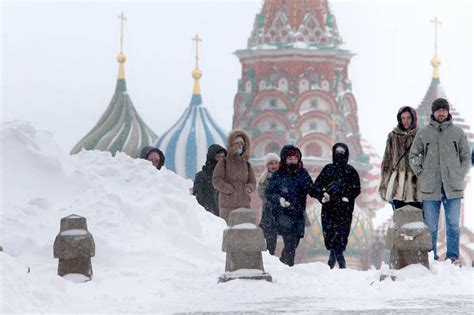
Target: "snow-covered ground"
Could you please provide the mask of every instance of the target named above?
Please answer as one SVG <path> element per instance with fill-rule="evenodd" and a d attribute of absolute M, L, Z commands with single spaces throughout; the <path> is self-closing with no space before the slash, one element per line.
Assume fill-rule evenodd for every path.
<path fill-rule="evenodd" d="M 35 130 L 28 122 L 3 123 L 0 131 L 2 192 L 0 245 L 5 249 L 0 254 L 1 281 L 0 292 L 0 313 L 46 312 L 50 313 L 81 312 L 98 313 L 139 312 L 162 313 L 187 312 L 191 313 L 210 312 L 312 313 L 332 311 L 351 311 L 369 313 L 399 312 L 404 313 L 433 313 L 445 311 L 456 313 L 468 313 L 474 310 L 474 273 L 471 267 L 458 268 L 446 262 L 435 263 L 430 271 L 419 265 L 411 266 L 399 271 L 397 281 L 378 281 L 381 271 L 331 270 L 323 263 L 303 264 L 290 268 L 281 264 L 277 258 L 263 254 L 265 268 L 273 277 L 274 283 L 239 280 L 217 284 L 218 277 L 224 272 L 225 254 L 221 252 L 222 232 L 225 227 L 224 222 L 203 210 L 189 193 L 192 183 L 167 170 L 157 171 L 150 163 L 119 154 L 115 157 L 103 152 L 85 152 L 72 156 L 59 149 L 48 132 Z M 53 258 L 53 241 L 59 230 L 60 219 L 73 213 L 87 217 L 88 228 L 95 240 L 96 256 L 92 258 L 94 275 L 92 282 L 76 283 L 57 276 L 57 260 Z"/>

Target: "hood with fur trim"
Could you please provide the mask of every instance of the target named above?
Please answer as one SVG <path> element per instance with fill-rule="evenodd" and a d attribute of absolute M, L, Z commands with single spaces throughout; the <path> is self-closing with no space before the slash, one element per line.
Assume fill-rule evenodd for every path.
<path fill-rule="evenodd" d="M 228 155 L 226 155 L 230 158 L 238 158 L 240 157 L 234 145 L 233 144 L 235 140 L 238 136 L 242 137 L 245 143 L 245 145 L 243 149 L 243 153 L 241 157 L 245 160 L 247 160 L 251 157 L 252 147 L 250 138 L 247 132 L 243 130 L 237 129 L 236 130 L 232 130 L 229 134 L 227 140 L 227 149 Z"/>

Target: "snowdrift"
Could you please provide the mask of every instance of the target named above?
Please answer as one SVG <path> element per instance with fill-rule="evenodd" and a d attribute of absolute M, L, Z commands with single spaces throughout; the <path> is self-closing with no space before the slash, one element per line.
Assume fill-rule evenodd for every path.
<path fill-rule="evenodd" d="M 0 245 L 5 249 L 0 254 L 1 281 L 0 292 L 0 313 L 29 312 L 87 312 L 91 313 L 142 312 L 164 313 L 187 312 L 261 311 L 266 312 L 287 311 L 291 313 L 340 310 L 448 310 L 473 309 L 473 273 L 471 268 L 457 268 L 447 263 L 435 263 L 430 271 L 416 264 L 398 272 L 398 281 L 378 281 L 379 271 L 330 270 L 326 265 L 319 263 L 300 265 L 290 268 L 283 265 L 276 258 L 264 253 L 265 269 L 274 277 L 274 283 L 239 280 L 217 285 L 217 278 L 224 271 L 225 255 L 221 250 L 222 234 L 225 225 L 222 220 L 206 212 L 189 193 L 192 183 L 165 169 L 158 171 L 147 161 L 131 158 L 122 153 L 112 157 L 109 153 L 87 150 L 71 157 L 57 146 L 48 132 L 37 130 L 27 122 L 16 121 L 2 124 L 0 132 L 2 188 Z M 88 228 L 96 242 L 96 256 L 92 258 L 94 276 L 92 281 L 85 283 L 75 283 L 57 276 L 57 260 L 53 258 L 53 241 L 59 230 L 60 218 L 74 213 L 87 218 Z"/>

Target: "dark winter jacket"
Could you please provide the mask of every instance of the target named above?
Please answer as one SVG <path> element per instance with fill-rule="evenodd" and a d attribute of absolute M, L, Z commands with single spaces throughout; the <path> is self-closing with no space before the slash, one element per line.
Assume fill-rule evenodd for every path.
<path fill-rule="evenodd" d="M 160 170 L 161 168 L 165 163 L 165 157 L 162 151 L 155 147 L 151 146 L 147 146 L 142 149 L 140 154 L 140 158 L 143 159 L 147 160 L 150 153 L 154 151 L 158 153 L 160 157 L 160 159 L 157 169 Z"/>
<path fill-rule="evenodd" d="M 382 199 L 387 201 L 398 200 L 406 202 L 414 202 L 418 201 L 417 196 L 417 177 L 413 172 L 409 164 L 409 151 L 418 129 L 416 123 L 416 111 L 412 108 L 408 106 L 404 106 L 399 111 L 397 115 L 398 125 L 389 133 L 381 166 L 381 182 L 379 188 L 379 192 Z M 406 111 L 410 112 L 412 117 L 412 124 L 408 130 L 404 130 L 401 120 L 401 114 Z"/>
<path fill-rule="evenodd" d="M 302 238 L 304 238 L 306 202 L 308 193 L 311 191 L 312 180 L 307 170 L 303 168 L 303 164 L 301 160 L 301 153 L 298 148 L 291 145 L 285 145 L 280 154 L 281 159 L 280 164 L 280 169 L 274 173 L 269 180 L 265 195 L 267 200 L 271 205 L 276 226 L 277 231 L 279 235 L 295 234 Z M 298 167 L 292 171 L 286 163 L 286 158 L 289 150 L 297 150 L 299 153 L 299 158 Z M 290 207 L 282 207 L 280 203 L 281 196 L 290 203 Z"/>
<path fill-rule="evenodd" d="M 193 189 L 193 194 L 196 198 L 199 204 L 205 208 L 208 211 L 219 217 L 218 192 L 212 184 L 212 178 L 214 169 L 217 164 L 215 157 L 218 153 L 225 152 L 223 153 L 227 154 L 227 152 L 223 147 L 217 144 L 213 144 L 208 148 L 207 159 L 205 164 L 202 168 L 202 170 L 197 173 L 195 177 Z"/>
<path fill-rule="evenodd" d="M 313 194 L 322 204 L 321 219 L 323 230 L 325 245 L 328 250 L 334 249 L 344 251 L 346 247 L 351 225 L 352 217 L 356 198 L 361 192 L 359 176 L 357 172 L 351 165 L 347 164 L 349 159 L 349 150 L 346 144 L 338 143 L 333 146 L 333 163 L 326 165 L 317 178 L 313 186 Z M 335 151 L 338 146 L 345 147 L 345 155 L 339 160 L 336 156 Z M 330 201 L 322 203 L 324 191 L 330 195 Z M 342 199 L 347 197 L 347 202 Z"/>
<path fill-rule="evenodd" d="M 259 226 L 266 234 L 275 233 L 275 221 L 273 215 L 272 207 L 272 203 L 267 200 L 265 194 L 268 183 L 273 174 L 265 171 L 259 181 L 257 185 L 257 190 L 258 194 L 262 201 L 262 217 Z"/>

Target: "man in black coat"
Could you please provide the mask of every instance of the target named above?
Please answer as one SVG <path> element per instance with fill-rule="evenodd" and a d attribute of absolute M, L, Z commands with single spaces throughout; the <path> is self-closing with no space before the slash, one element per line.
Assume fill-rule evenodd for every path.
<path fill-rule="evenodd" d="M 275 222 L 277 233 L 283 237 L 284 247 L 280 259 L 283 263 L 293 267 L 294 259 L 296 249 L 299 243 L 300 239 L 304 237 L 305 223 L 306 200 L 308 194 L 311 190 L 312 180 L 307 170 L 303 168 L 302 155 L 300 150 L 296 147 L 292 145 L 285 145 L 282 149 L 280 155 L 280 165 L 279 170 L 275 172 L 269 180 L 265 194 L 267 201 L 271 203 L 272 210 Z"/>
<path fill-rule="evenodd" d="M 202 170 L 197 173 L 195 177 L 193 189 L 193 194 L 196 198 L 199 204 L 205 208 L 208 211 L 219 217 L 219 213 L 218 192 L 212 184 L 212 178 L 214 169 L 218 161 L 226 157 L 227 151 L 221 146 L 217 144 L 213 144 L 208 148 L 207 159 L 205 164 L 202 168 Z"/>
<path fill-rule="evenodd" d="M 337 260 L 340 269 L 345 268 L 346 264 L 343 252 L 345 251 L 350 231 L 353 211 L 356 197 L 360 194 L 360 181 L 358 173 L 352 166 L 348 164 L 349 156 L 349 150 L 346 144 L 340 143 L 336 143 L 332 149 L 333 163 L 326 165 L 317 178 L 313 186 L 313 194 L 322 204 L 321 219 L 325 246 L 330 252 L 328 264 L 332 270 Z"/>
<path fill-rule="evenodd" d="M 147 146 L 143 147 L 140 154 L 140 158 L 143 159 L 150 161 L 159 171 L 161 168 L 165 163 L 165 157 L 162 151 L 155 147 L 151 146 Z"/>

